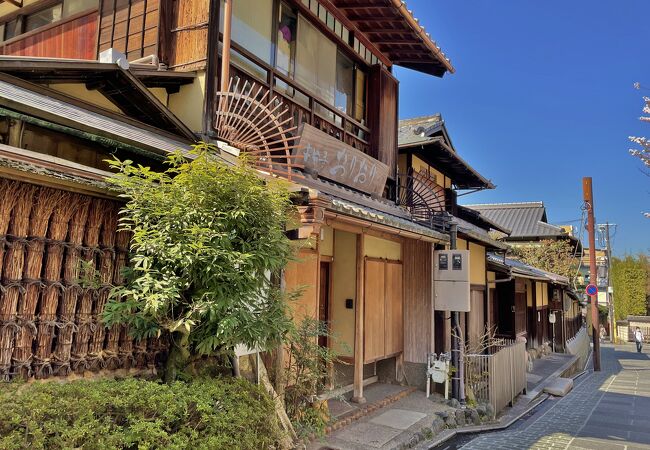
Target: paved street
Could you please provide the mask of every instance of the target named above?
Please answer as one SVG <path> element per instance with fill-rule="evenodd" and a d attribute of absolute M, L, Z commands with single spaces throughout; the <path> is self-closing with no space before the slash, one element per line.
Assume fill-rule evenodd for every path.
<path fill-rule="evenodd" d="M 632 345 L 616 346 L 602 346 L 602 372 L 590 373 L 579 378 L 573 391 L 566 397 L 555 401 L 551 408 L 544 408 L 522 426 L 500 432 L 484 434 L 466 444 L 462 449 L 546 449 L 550 448 L 573 449 L 608 449 L 617 450 L 650 449 L 650 358 L 647 353 L 637 354 Z"/>

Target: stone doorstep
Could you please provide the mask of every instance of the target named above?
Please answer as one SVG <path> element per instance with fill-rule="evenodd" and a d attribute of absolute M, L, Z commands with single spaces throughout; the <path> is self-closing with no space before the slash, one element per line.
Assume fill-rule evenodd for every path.
<path fill-rule="evenodd" d="M 365 405 L 351 413 L 340 418 L 325 429 L 325 435 L 329 435 L 329 434 L 351 424 L 368 415 L 375 412 L 380 409 L 398 401 L 416 391 L 418 389 L 414 387 L 409 387 L 397 393 L 387 397 L 379 401 Z M 315 435 L 309 436 L 308 443 L 312 442 L 316 439 Z"/>

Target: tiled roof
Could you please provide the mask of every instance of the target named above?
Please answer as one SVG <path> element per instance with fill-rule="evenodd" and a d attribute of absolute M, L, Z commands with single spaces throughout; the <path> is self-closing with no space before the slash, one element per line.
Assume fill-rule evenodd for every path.
<path fill-rule="evenodd" d="M 20 113 L 103 137 L 116 140 L 135 147 L 144 148 L 159 153 L 173 152 L 179 150 L 186 152 L 191 149 L 190 143 L 169 136 L 163 132 L 135 121 L 125 119 L 121 120 L 108 113 L 101 113 L 90 107 L 86 108 L 75 102 L 69 102 L 67 97 L 45 88 L 5 76 L 0 82 L 0 108 L 6 108 Z"/>
<path fill-rule="evenodd" d="M 489 248 L 493 249 L 506 250 L 510 248 L 508 244 L 496 240 L 491 237 L 487 231 L 461 218 L 454 216 L 451 221 L 457 224 L 458 232 L 468 237 L 485 245 Z"/>
<path fill-rule="evenodd" d="M 567 235 L 562 228 L 547 223 L 546 211 L 543 202 L 523 202 L 519 203 L 477 204 L 463 206 L 478 211 L 481 215 L 505 228 L 511 230 L 510 238 L 518 238 L 555 237 Z"/>
<path fill-rule="evenodd" d="M 549 281 L 553 283 L 568 286 L 569 282 L 569 278 L 546 271 L 524 263 L 516 259 L 504 257 L 490 252 L 487 252 L 487 258 L 488 262 L 494 263 L 502 267 L 506 266 L 515 277 L 517 275 L 529 278 L 545 280 Z"/>
<path fill-rule="evenodd" d="M 413 152 L 450 178 L 458 189 L 494 189 L 494 184 L 483 176 L 458 155 L 452 144 L 444 126 L 444 121 L 439 113 L 432 115 L 400 120 L 398 128 L 398 144 L 401 152 Z"/>
<path fill-rule="evenodd" d="M 432 115 L 400 120 L 398 126 L 398 140 L 400 145 L 408 143 L 419 142 L 419 141 L 426 142 L 430 136 L 441 128 L 443 121 L 441 115 L 438 113 Z"/>
<path fill-rule="evenodd" d="M 418 234 L 444 242 L 450 241 L 448 235 L 421 225 L 413 221 L 407 211 L 394 203 L 382 198 L 375 198 L 323 179 L 306 176 L 295 183 L 324 194 L 329 198 L 330 203 L 328 209 L 341 213 L 398 229 Z"/>

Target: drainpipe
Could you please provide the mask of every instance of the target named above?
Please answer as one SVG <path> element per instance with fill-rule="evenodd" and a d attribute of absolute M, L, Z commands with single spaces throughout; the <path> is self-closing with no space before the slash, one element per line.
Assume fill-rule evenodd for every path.
<path fill-rule="evenodd" d="M 464 373 L 460 345 L 460 340 L 461 330 L 459 325 L 460 321 L 459 311 L 453 311 L 451 315 L 451 364 L 456 370 L 452 378 L 452 398 L 456 399 L 462 403 L 465 402 L 463 377 Z M 450 227 L 450 249 L 454 251 L 457 247 L 457 224 L 451 222 Z"/>

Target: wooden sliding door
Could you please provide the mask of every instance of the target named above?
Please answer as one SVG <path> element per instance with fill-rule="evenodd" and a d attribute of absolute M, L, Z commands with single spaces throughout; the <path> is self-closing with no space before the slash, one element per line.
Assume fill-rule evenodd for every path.
<path fill-rule="evenodd" d="M 369 258 L 366 258 L 365 263 L 364 328 L 365 332 L 364 341 L 364 363 L 376 361 L 400 353 L 403 349 L 403 299 L 402 268 L 401 262 Z"/>

